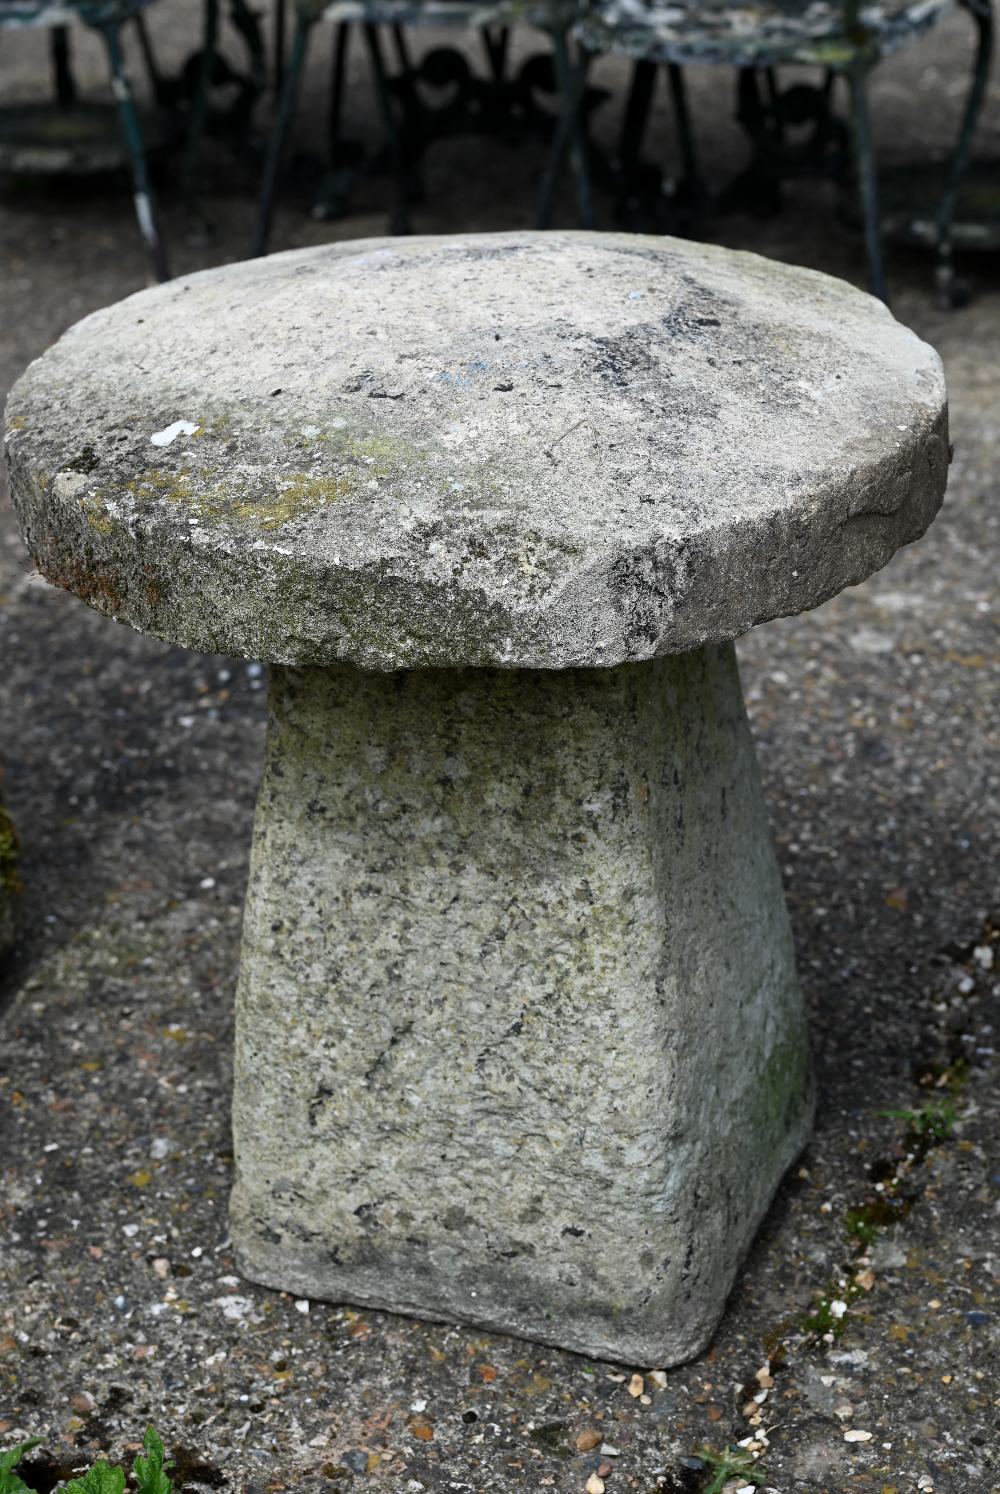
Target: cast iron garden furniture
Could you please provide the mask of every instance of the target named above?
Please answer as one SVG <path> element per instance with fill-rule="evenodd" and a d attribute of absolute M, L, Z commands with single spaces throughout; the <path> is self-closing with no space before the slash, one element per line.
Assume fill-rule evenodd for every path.
<path fill-rule="evenodd" d="M 569 68 L 566 34 L 577 15 L 576 0 L 327 0 L 297 0 L 294 36 L 267 148 L 253 253 L 257 255 L 267 252 L 275 194 L 300 86 L 309 38 L 319 21 L 337 27 L 331 98 L 332 136 L 336 139 L 343 83 L 345 51 L 350 27 L 360 26 L 366 42 L 393 173 L 394 199 L 390 222 L 393 232 L 407 232 L 409 166 L 420 124 L 420 112 L 406 107 L 414 101 L 415 78 L 403 36 L 404 28 L 457 28 L 481 32 L 489 55 L 494 91 L 501 91 L 508 30 L 515 25 L 532 26 L 550 38 L 557 85 L 562 99 L 568 86 Z M 581 222 L 590 221 L 590 189 L 582 146 L 582 130 L 577 110 L 568 128 L 566 144 L 576 173 Z M 401 64 L 400 87 L 392 87 L 379 29 L 389 27 L 395 36 Z"/>
<path fill-rule="evenodd" d="M 574 32 L 582 50 L 573 85 L 567 94 L 565 140 L 573 128 L 574 100 L 580 98 L 589 59 L 602 53 L 617 53 L 636 60 L 670 65 L 721 64 L 745 70 L 743 118 L 753 127 L 756 148 L 766 170 L 781 171 L 783 142 L 779 100 L 767 119 L 759 105 L 755 73 L 793 64 L 809 64 L 846 81 L 850 98 L 849 125 L 860 213 L 864 229 L 870 281 L 874 294 L 886 299 L 876 171 L 867 96 L 870 73 L 883 57 L 924 32 L 955 7 L 956 0 L 742 0 L 582 0 L 582 16 Z M 975 21 L 978 41 L 972 82 L 936 218 L 936 246 L 942 295 L 952 294 L 951 227 L 957 192 L 967 161 L 989 70 L 992 35 L 992 0 L 958 0 Z M 547 188 L 553 187 L 562 156 L 556 151 Z M 822 110 L 827 108 L 829 82 L 816 95 Z M 840 171 L 844 164 L 835 154 L 831 166 Z"/>
<path fill-rule="evenodd" d="M 112 85 L 132 178 L 136 218 L 155 278 L 162 281 L 169 277 L 166 251 L 158 225 L 143 136 L 122 54 L 121 33 L 126 23 L 136 21 L 148 0 L 0 0 L 0 30 L 42 27 L 53 28 L 55 72 L 59 102 L 67 106 L 73 101 L 72 77 L 69 70 L 66 31 L 67 21 L 78 21 L 98 32 L 107 52 Z"/>

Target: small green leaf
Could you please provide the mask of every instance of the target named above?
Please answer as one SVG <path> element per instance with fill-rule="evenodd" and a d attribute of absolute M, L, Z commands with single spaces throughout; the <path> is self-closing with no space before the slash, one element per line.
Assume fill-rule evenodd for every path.
<path fill-rule="evenodd" d="M 699 1447 L 696 1455 L 714 1471 L 711 1481 L 704 1494 L 721 1494 L 727 1482 L 734 1477 L 741 1477 L 745 1483 L 759 1486 L 765 1482 L 762 1470 L 754 1467 L 754 1460 L 750 1454 L 737 1447 L 725 1447 L 720 1454 L 707 1447 Z"/>
<path fill-rule="evenodd" d="M 100 1460 L 92 1465 L 82 1478 L 73 1480 L 65 1485 L 62 1494 L 124 1494 L 125 1486 L 125 1472 L 120 1468 L 114 1468 L 106 1460 Z"/>
<path fill-rule="evenodd" d="M 137 1494 L 173 1494 L 173 1486 L 165 1471 L 171 1465 L 166 1460 L 162 1441 L 152 1425 L 147 1428 L 144 1438 L 145 1455 L 140 1454 L 136 1457 L 133 1470 L 137 1483 Z"/>
<path fill-rule="evenodd" d="M 0 1494 L 32 1494 L 28 1487 L 13 1471 L 26 1453 L 40 1443 L 42 1439 L 34 1438 L 26 1441 L 5 1452 L 0 1455 Z"/>

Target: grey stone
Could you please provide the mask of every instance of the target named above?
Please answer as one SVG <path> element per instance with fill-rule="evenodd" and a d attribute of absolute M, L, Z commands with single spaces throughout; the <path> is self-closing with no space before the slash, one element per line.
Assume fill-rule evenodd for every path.
<path fill-rule="evenodd" d="M 273 671 L 268 749 L 255 829 L 239 985 L 234 1123 L 237 1172 L 231 1223 L 243 1270 L 254 1279 L 300 1293 L 479 1323 L 634 1364 L 670 1363 L 696 1352 L 712 1332 L 739 1261 L 784 1169 L 804 1142 L 811 1119 L 807 1041 L 787 921 L 731 644 L 675 658 L 599 671 Z"/>
<path fill-rule="evenodd" d="M 485 1325 L 629 1362 L 672 1364 L 706 1343 L 756 1225 L 810 1125 L 811 1095 L 804 1016 L 730 640 L 758 620 L 805 608 L 870 573 L 932 520 L 948 466 L 944 391 L 937 357 L 871 299 L 825 277 L 705 247 L 614 235 L 516 235 L 341 245 L 194 276 L 89 317 L 27 371 L 10 400 L 8 446 L 15 506 L 40 569 L 106 612 L 172 641 L 263 657 L 272 663 L 271 722 L 247 902 L 237 1022 L 233 1239 L 246 1274 L 292 1291 Z"/>
<path fill-rule="evenodd" d="M 948 461 L 944 388 L 938 357 L 869 296 L 824 275 L 713 247 L 642 236 L 516 233 L 449 239 L 378 240 L 326 246 L 185 277 L 88 316 L 27 370 L 9 398 L 7 445 L 14 498 L 26 540 L 43 573 L 106 613 L 175 643 L 296 665 L 348 661 L 364 668 L 613 665 L 731 639 L 765 619 L 806 609 L 869 575 L 927 527 L 940 501 Z"/>

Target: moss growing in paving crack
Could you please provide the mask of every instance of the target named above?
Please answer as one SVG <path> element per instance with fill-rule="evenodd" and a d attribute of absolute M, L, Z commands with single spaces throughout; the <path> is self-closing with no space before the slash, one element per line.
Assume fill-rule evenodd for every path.
<path fill-rule="evenodd" d="M 917 1110 L 907 1109 L 884 1110 L 879 1113 L 883 1116 L 900 1120 L 906 1122 L 909 1130 L 919 1138 L 928 1137 L 935 1141 L 945 1140 L 952 1135 L 958 1117 L 954 1105 L 949 1101 L 929 1101 Z"/>
<path fill-rule="evenodd" d="M 5 809 L 0 804 L 0 890 L 9 894 L 16 894 L 23 890 L 18 870 L 19 852 L 19 838 L 13 822 Z"/>
<path fill-rule="evenodd" d="M 903 1183 L 934 1148 L 952 1138 L 959 1114 L 951 1100 L 935 1100 L 915 1109 L 903 1108 L 879 1111 L 878 1115 L 905 1123 L 906 1128 L 900 1139 L 905 1153 L 894 1163 L 872 1165 L 872 1175 L 879 1174 L 878 1194 L 847 1210 L 844 1219 L 845 1232 L 856 1257 L 864 1257 L 883 1231 L 905 1219 L 920 1195 L 916 1190 L 904 1190 Z M 845 1263 L 841 1274 L 819 1295 L 814 1310 L 799 1321 L 799 1328 L 806 1334 L 829 1345 L 845 1332 L 850 1304 L 866 1296 L 866 1287 L 859 1281 L 854 1262 Z M 962 1058 L 936 1069 L 935 1085 L 957 1095 L 964 1083 L 967 1066 Z"/>

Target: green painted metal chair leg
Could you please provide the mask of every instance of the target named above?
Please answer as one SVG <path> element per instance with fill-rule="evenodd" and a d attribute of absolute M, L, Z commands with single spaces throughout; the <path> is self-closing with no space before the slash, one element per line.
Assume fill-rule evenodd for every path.
<path fill-rule="evenodd" d="M 329 111 L 328 118 L 328 168 L 333 171 L 339 163 L 337 159 L 340 142 L 343 113 L 344 89 L 347 55 L 350 33 L 350 23 L 342 22 L 336 26 L 331 62 Z"/>
<path fill-rule="evenodd" d="M 108 54 L 114 94 L 131 169 L 135 212 L 141 236 L 145 245 L 156 281 L 163 282 L 170 278 L 165 246 L 158 227 L 154 196 L 141 131 L 130 84 L 123 63 L 119 24 L 112 23 L 98 27 Z"/>
<path fill-rule="evenodd" d="M 363 29 L 376 88 L 376 96 L 391 163 L 394 191 L 389 227 L 392 234 L 408 234 L 411 230 L 407 201 L 408 178 L 406 156 L 394 109 L 384 57 L 375 25 L 366 23 Z"/>
<path fill-rule="evenodd" d="M 888 302 L 879 211 L 878 186 L 867 94 L 868 67 L 860 63 L 845 74 L 850 94 L 851 131 L 860 209 L 863 223 L 871 292 L 883 302 Z"/>
<path fill-rule="evenodd" d="M 261 93 L 266 85 L 267 60 L 258 12 L 245 0 L 230 0 L 229 19 L 233 27 L 240 37 L 247 51 L 250 69 L 249 81 L 254 95 Z"/>
<path fill-rule="evenodd" d="M 272 223 L 275 192 L 289 132 L 294 115 L 308 44 L 313 22 L 299 13 L 287 69 L 281 87 L 277 113 L 268 141 L 251 257 L 258 257 L 267 253 Z"/>
<path fill-rule="evenodd" d="M 198 60 L 198 72 L 187 125 L 181 168 L 181 184 L 185 197 L 191 200 L 195 195 L 195 172 L 203 141 L 208 108 L 208 99 L 219 33 L 219 0 L 204 0 L 204 18 L 202 47 Z"/>
<path fill-rule="evenodd" d="M 71 65 L 69 32 L 67 27 L 59 26 L 52 29 L 50 36 L 51 57 L 57 102 L 62 107 L 69 107 L 77 101 L 77 91 Z"/>
<path fill-rule="evenodd" d="M 564 80 L 560 79 L 561 110 L 539 189 L 535 219 L 535 228 L 544 229 L 550 226 L 555 194 L 576 134 L 580 129 L 581 107 L 592 55 L 586 48 L 580 48 L 576 63 L 570 66 Z M 586 160 L 583 156 L 584 169 L 583 177 L 578 176 L 578 193 L 581 188 L 581 181 L 586 181 Z M 581 198 L 581 219 L 583 215 L 583 202 Z M 592 224 L 592 210 L 589 218 Z"/>
<path fill-rule="evenodd" d="M 667 77 L 672 109 L 682 168 L 682 177 L 691 203 L 702 202 L 708 194 L 700 170 L 685 81 L 682 67 L 676 63 L 667 63 Z"/>
<path fill-rule="evenodd" d="M 489 68 L 491 80 L 498 85 L 506 79 L 509 56 L 510 28 L 506 27 L 493 28 L 483 27 L 480 33 Z"/>
<path fill-rule="evenodd" d="M 658 66 L 653 60 L 641 59 L 633 64 L 619 140 L 618 165 L 620 175 L 619 212 L 623 209 L 635 188 L 654 92 Z"/>
<path fill-rule="evenodd" d="M 971 84 L 962 117 L 958 139 L 948 167 L 944 188 L 937 212 L 937 258 L 936 275 L 939 297 L 946 306 L 954 306 L 963 298 L 954 275 L 952 233 L 958 195 L 969 161 L 972 143 L 984 100 L 991 66 L 994 33 L 992 0 L 964 0 L 964 8 L 970 12 L 977 27 L 976 54 Z"/>
<path fill-rule="evenodd" d="M 273 73 L 274 88 L 276 93 L 280 92 L 285 76 L 285 56 L 287 21 L 287 9 L 286 0 L 274 0 L 273 13 L 273 25 L 274 33 L 273 40 L 274 50 Z"/>
<path fill-rule="evenodd" d="M 593 200 L 590 180 L 586 128 L 582 109 L 583 89 L 581 86 L 570 121 L 569 156 L 576 181 L 579 223 L 580 228 L 592 228 L 594 224 Z M 573 69 L 570 61 L 565 32 L 556 32 L 552 38 L 554 63 L 560 99 L 569 98 L 573 91 Z"/>

